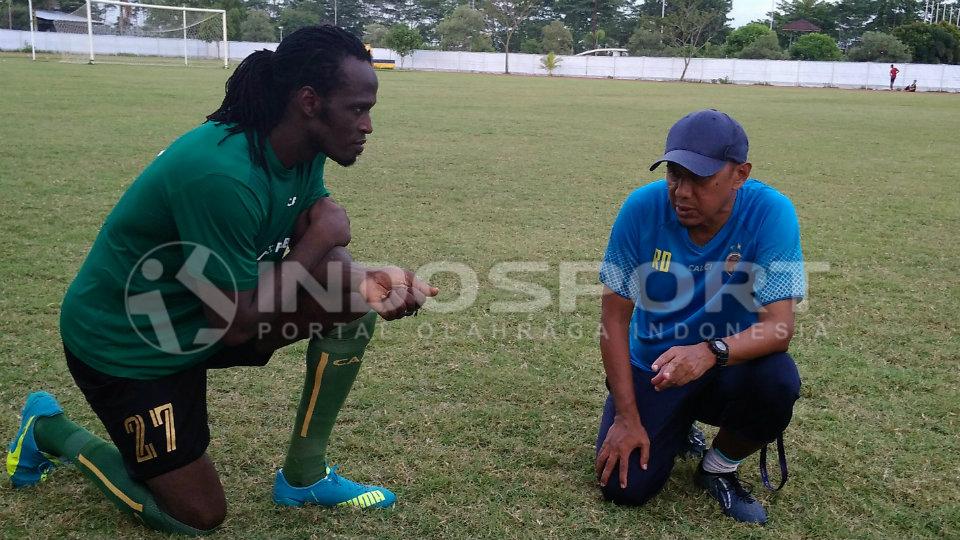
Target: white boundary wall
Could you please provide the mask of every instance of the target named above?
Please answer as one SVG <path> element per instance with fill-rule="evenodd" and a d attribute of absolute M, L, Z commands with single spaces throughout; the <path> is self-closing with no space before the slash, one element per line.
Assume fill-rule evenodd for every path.
<path fill-rule="evenodd" d="M 821 62 L 696 58 L 691 61 L 684 80 L 707 82 L 723 80 L 736 84 L 767 84 L 779 86 L 828 87 L 884 89 L 889 88 L 889 64 L 853 62 Z M 683 70 L 683 59 L 655 57 L 587 57 L 563 56 L 554 74 L 561 76 L 652 80 L 678 80 Z M 436 51 L 416 51 L 402 60 L 404 69 L 436 71 L 487 72 L 504 73 L 504 55 L 500 53 L 479 53 Z M 960 65 L 898 64 L 899 74 L 894 88 L 901 88 L 916 79 L 919 91 L 960 92 Z M 515 54 L 511 52 L 509 61 L 511 74 L 547 75 L 547 71 L 541 66 L 542 55 Z M 392 58 L 400 65 L 400 57 L 390 50 L 375 49 L 378 58 Z"/>
<path fill-rule="evenodd" d="M 884 89 L 889 87 L 889 64 L 849 62 L 818 62 L 697 58 L 692 60 L 685 80 L 708 82 L 724 79 L 737 84 L 767 84 L 779 86 L 827 87 Z M 560 76 L 652 80 L 678 80 L 683 69 L 683 60 L 678 58 L 636 57 L 585 57 L 563 56 L 559 67 L 554 73 Z M 503 73 L 504 55 L 500 53 L 479 53 L 444 51 L 417 51 L 402 59 L 393 51 L 386 49 L 374 49 L 374 58 L 394 59 L 399 67 L 416 70 Z M 183 40 L 158 38 L 98 35 L 94 41 L 96 54 L 132 54 L 183 57 Z M 916 78 L 919 91 L 960 92 L 960 65 L 896 64 L 900 70 L 896 85 L 900 89 Z M 87 35 L 50 32 L 36 32 L 36 47 L 38 51 L 87 54 Z M 510 73 L 542 76 L 548 73 L 540 65 L 541 55 L 510 53 Z M 30 46 L 30 32 L 24 31 L 0 30 L 0 50 L 18 50 Z M 193 57 L 218 58 L 220 54 L 221 43 L 188 39 L 188 54 Z M 229 42 L 230 60 L 239 61 L 256 50 L 277 47 L 275 43 Z"/>

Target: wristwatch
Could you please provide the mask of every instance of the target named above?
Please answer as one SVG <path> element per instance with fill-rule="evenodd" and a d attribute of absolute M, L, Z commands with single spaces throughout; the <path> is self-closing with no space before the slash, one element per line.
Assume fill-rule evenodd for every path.
<path fill-rule="evenodd" d="M 716 357 L 716 365 L 720 367 L 726 367 L 729 357 L 729 346 L 722 340 L 724 339 L 716 338 L 715 339 L 705 340 L 710 350 Z"/>

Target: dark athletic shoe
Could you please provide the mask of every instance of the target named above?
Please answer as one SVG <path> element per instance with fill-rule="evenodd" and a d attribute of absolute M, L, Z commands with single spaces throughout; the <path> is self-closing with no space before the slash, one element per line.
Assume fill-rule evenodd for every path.
<path fill-rule="evenodd" d="M 705 489 L 712 497 L 718 501 L 724 514 L 740 522 L 764 524 L 767 522 L 767 514 L 763 507 L 740 482 L 736 472 L 717 474 L 704 471 L 702 460 L 695 473 L 694 484 Z"/>

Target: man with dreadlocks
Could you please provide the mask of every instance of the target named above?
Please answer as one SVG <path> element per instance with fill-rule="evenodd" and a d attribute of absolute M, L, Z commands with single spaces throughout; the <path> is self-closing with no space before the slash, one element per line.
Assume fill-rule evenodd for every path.
<path fill-rule="evenodd" d="M 110 444 L 69 420 L 53 396 L 43 391 L 29 395 L 7 459 L 7 470 L 14 487 L 37 485 L 57 463 L 73 462 L 115 506 L 159 531 L 196 535 L 213 531 L 226 517 L 225 495 L 216 470 L 206 451 L 209 440 L 206 395 L 207 369 L 265 365 L 276 348 L 309 337 L 306 378 L 284 466 L 275 475 L 273 498 L 280 505 L 388 507 L 396 497 L 385 488 L 356 483 L 338 475 L 326 460 L 325 449 L 336 417 L 355 379 L 377 315 L 389 320 L 413 314 L 436 290 L 400 267 L 368 268 L 353 262 L 345 248 L 351 239 L 347 213 L 330 199 L 322 177 L 326 158 L 347 167 L 356 161 L 372 128 L 370 113 L 379 86 L 367 51 L 358 39 L 334 25 L 303 28 L 282 41 L 275 52 L 264 50 L 249 55 L 228 80 L 222 105 L 204 124 L 180 137 L 143 171 L 110 213 L 62 304 L 61 332 L 68 369 L 114 443 Z"/>

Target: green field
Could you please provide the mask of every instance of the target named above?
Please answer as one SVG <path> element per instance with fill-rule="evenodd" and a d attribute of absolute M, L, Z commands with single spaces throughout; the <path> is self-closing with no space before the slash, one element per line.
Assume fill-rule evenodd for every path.
<path fill-rule="evenodd" d="M 467 311 L 447 314 L 425 311 L 418 317 L 382 325 L 335 432 L 330 455 L 351 478 L 385 483 L 400 496 L 397 508 L 383 512 L 280 509 L 269 498 L 274 471 L 282 462 L 302 381 L 302 345 L 278 353 L 268 367 L 213 372 L 210 381 L 211 454 L 221 474 L 231 508 L 219 538 L 723 537 L 960 537 L 960 327 L 955 310 L 960 294 L 960 199 L 956 135 L 960 117 L 958 96 L 946 95 L 405 72 L 384 72 L 369 145 L 359 164 L 347 170 L 330 164 L 327 184 L 352 217 L 354 257 L 415 268 L 432 261 L 457 261 L 480 275 L 479 300 Z M 809 307 L 800 314 L 793 348 L 805 384 L 786 438 L 792 479 L 778 496 L 758 493 L 772 516 L 767 528 L 734 524 L 689 482 L 695 463 L 680 461 L 666 490 L 645 508 L 619 508 L 601 501 L 592 472 L 593 447 L 604 391 L 602 366 L 592 329 L 599 315 L 598 297 L 581 297 L 575 312 L 562 314 L 558 302 L 558 268 L 562 261 L 599 261 L 618 205 L 633 188 L 657 178 L 646 167 L 661 151 L 666 130 L 682 113 L 709 106 L 729 112 L 743 123 L 752 141 L 753 172 L 794 199 L 800 218 L 806 259 L 829 264 L 829 271 L 811 275 Z M 52 391 L 75 420 L 104 433 L 65 369 L 58 333 L 59 303 L 107 213 L 138 172 L 165 146 L 219 105 L 227 72 L 215 69 L 67 65 L 0 57 L 0 225 L 5 239 L 0 247 L 0 434 L 13 435 L 24 396 L 35 388 Z M 75 469 L 58 470 L 40 488 L 14 491 L 3 482 L 0 538 L 149 537 L 149 532 L 119 514 Z M 546 261 L 552 270 L 531 276 L 552 291 L 552 307 L 533 314 L 491 314 L 491 301 L 527 298 L 493 288 L 486 273 L 502 261 Z M 447 301 L 458 295 L 458 282 L 448 275 L 435 279 Z M 743 477 L 760 486 L 755 456 L 741 467 Z"/>

